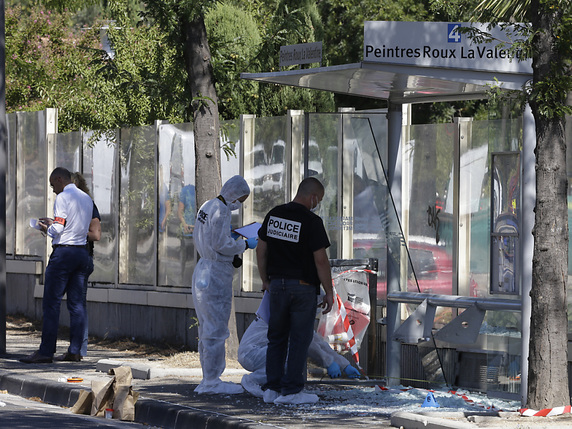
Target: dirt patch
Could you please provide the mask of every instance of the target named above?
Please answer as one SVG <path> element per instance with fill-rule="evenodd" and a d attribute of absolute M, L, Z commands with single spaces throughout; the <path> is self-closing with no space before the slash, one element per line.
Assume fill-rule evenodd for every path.
<path fill-rule="evenodd" d="M 128 352 L 135 357 L 140 358 L 144 358 L 160 362 L 161 366 L 170 367 L 200 368 L 200 360 L 198 352 L 188 350 L 183 347 L 173 345 L 165 343 L 146 343 L 126 338 L 121 338 L 113 339 L 90 336 L 89 341 L 90 347 L 94 347 L 121 352 Z M 42 322 L 29 319 L 21 315 L 7 315 L 6 328 L 8 333 L 14 335 L 33 334 L 41 337 Z M 69 328 L 61 326 L 59 332 L 59 338 L 66 341 L 69 337 Z M 236 360 L 227 358 L 227 368 L 239 369 L 243 367 Z"/>
<path fill-rule="evenodd" d="M 41 322 L 37 321 L 33 321 L 24 317 L 20 315 L 6 315 L 6 327 L 7 331 L 22 332 L 36 332 L 41 333 Z"/>

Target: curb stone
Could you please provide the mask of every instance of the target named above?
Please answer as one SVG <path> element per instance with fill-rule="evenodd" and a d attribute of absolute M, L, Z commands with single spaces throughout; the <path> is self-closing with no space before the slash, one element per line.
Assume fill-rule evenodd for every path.
<path fill-rule="evenodd" d="M 37 397 L 47 404 L 56 405 L 64 407 L 71 407 L 76 403 L 83 388 L 78 386 L 72 386 L 51 380 L 47 380 L 36 377 L 20 374 L 13 375 L 6 371 L 0 370 L 0 389 L 5 390 L 9 393 L 15 395 L 25 398 Z"/>
<path fill-rule="evenodd" d="M 453 420 L 449 420 L 442 418 L 407 412 L 398 411 L 391 415 L 391 425 L 399 428 L 402 427 L 406 429 L 474 429 L 476 426 L 470 423 L 465 423 Z"/>
<path fill-rule="evenodd" d="M 135 422 L 150 425 L 157 425 L 164 428 L 179 429 L 194 427 L 206 427 L 214 429 L 248 429 L 259 428 L 263 426 L 254 421 L 250 422 L 234 417 L 192 408 L 157 400 L 140 397 L 135 405 Z M 7 371 L 0 370 L 0 390 L 5 390 L 11 394 L 26 398 L 36 397 L 47 404 L 70 408 L 76 403 L 82 390 L 92 390 L 77 386 L 72 386 L 62 383 L 22 374 L 11 374 Z"/>
<path fill-rule="evenodd" d="M 199 427 L 218 429 L 247 429 L 262 428 L 263 426 L 267 429 L 269 425 L 264 425 L 253 421 L 251 422 L 234 417 L 186 407 L 175 404 L 169 403 L 143 398 L 139 398 L 135 406 L 136 412 L 136 421 L 142 423 L 175 429 L 185 429 Z"/>
<path fill-rule="evenodd" d="M 151 365 L 134 363 L 136 362 L 109 359 L 100 359 L 96 365 L 96 371 L 107 373 L 111 369 L 123 366 L 131 366 L 133 378 L 138 379 L 147 380 L 155 378 L 174 377 L 202 377 L 202 372 L 201 368 L 172 368 L 154 367 Z M 222 375 L 243 375 L 248 373 L 248 371 L 241 369 L 226 368 Z"/>

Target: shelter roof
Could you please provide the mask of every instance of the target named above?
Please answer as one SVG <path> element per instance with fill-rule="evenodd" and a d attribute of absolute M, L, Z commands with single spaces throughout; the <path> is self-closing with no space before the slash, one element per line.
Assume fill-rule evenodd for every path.
<path fill-rule="evenodd" d="M 487 98 L 486 92 L 493 84 L 508 90 L 521 90 L 524 84 L 532 77 L 528 74 L 514 73 L 485 72 L 470 70 L 407 66 L 391 64 L 361 62 L 351 64 L 274 72 L 258 73 L 242 73 L 241 78 L 263 82 L 305 88 L 378 99 L 385 99 L 395 103 L 414 103 L 478 99 Z"/>

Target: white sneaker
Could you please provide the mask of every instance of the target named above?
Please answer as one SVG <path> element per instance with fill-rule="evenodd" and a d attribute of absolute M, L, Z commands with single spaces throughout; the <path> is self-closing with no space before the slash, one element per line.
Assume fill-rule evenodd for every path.
<path fill-rule="evenodd" d="M 238 384 L 228 382 L 224 382 L 220 382 L 215 384 L 202 384 L 198 386 L 195 390 L 196 393 L 201 394 L 239 394 L 244 392 L 242 386 Z"/>
<path fill-rule="evenodd" d="M 241 380 L 241 384 L 244 389 L 249 393 L 254 396 L 259 398 L 263 398 L 264 392 L 259 384 L 252 379 L 251 374 L 245 374 Z"/>
<path fill-rule="evenodd" d="M 287 395 L 282 395 L 275 399 L 274 402 L 276 404 L 290 404 L 294 405 L 303 404 L 312 404 L 318 402 L 319 399 L 317 395 L 303 392 L 299 392 L 299 393 Z"/>
<path fill-rule="evenodd" d="M 263 399 L 265 403 L 274 403 L 275 399 L 277 399 L 280 395 L 279 393 L 270 389 L 267 389 L 263 394 Z"/>

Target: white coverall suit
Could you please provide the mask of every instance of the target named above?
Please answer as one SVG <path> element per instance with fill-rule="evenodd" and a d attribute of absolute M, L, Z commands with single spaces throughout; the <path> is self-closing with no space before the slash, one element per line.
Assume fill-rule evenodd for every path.
<path fill-rule="evenodd" d="M 223 185 L 220 194 L 224 202 L 217 197 L 204 203 L 198 211 L 194 231 L 195 246 L 200 257 L 192 276 L 192 291 L 195 308 L 198 319 L 199 349 L 203 378 L 195 392 L 209 394 L 222 393 L 229 394 L 243 392 L 242 387 L 237 384 L 222 382 L 220 378 L 225 368 L 225 340 L 229 336 L 228 323 L 231 311 L 233 268 L 232 262 L 235 255 L 242 254 L 248 247 L 245 240 L 234 240 L 231 236 L 231 210 L 238 208 L 237 199 L 250 194 L 250 190 L 245 180 L 240 176 L 233 176 Z"/>
<path fill-rule="evenodd" d="M 266 383 L 266 353 L 268 345 L 267 333 L 269 324 L 259 317 L 251 323 L 243 335 L 238 348 L 238 362 L 247 370 L 252 373 L 244 375 L 241 382 L 242 385 L 247 391 L 255 396 L 262 397 L 263 393 L 261 386 Z M 318 334 L 314 332 L 313 338 L 308 351 L 308 357 L 315 362 L 325 368 L 327 368 L 335 362 L 339 365 L 339 368 L 346 369 L 352 368 L 348 360 L 333 350 L 327 342 Z"/>

